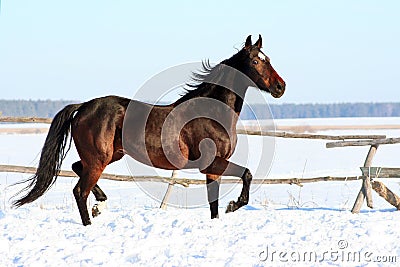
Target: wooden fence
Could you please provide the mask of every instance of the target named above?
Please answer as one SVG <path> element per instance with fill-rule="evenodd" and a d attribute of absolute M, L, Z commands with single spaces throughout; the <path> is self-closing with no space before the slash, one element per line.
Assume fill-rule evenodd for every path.
<path fill-rule="evenodd" d="M 400 198 L 391 191 L 382 183 L 378 181 L 371 181 L 375 178 L 400 178 L 400 168 L 371 167 L 373 158 L 379 146 L 387 144 L 396 144 L 400 143 L 400 138 L 388 138 L 384 135 L 327 135 L 299 133 L 276 131 L 266 131 L 243 128 L 245 129 L 237 129 L 237 134 L 241 134 L 287 138 L 296 138 L 315 139 L 333 141 L 326 144 L 327 148 L 355 146 L 370 146 L 364 165 L 361 169 L 363 174 L 359 176 L 340 177 L 324 176 L 325 177 L 303 178 L 267 179 L 253 179 L 252 183 L 257 184 L 293 184 L 301 186 L 305 183 L 328 181 L 352 181 L 362 179 L 363 183 L 352 210 L 353 213 L 358 213 L 365 198 L 367 201 L 367 206 L 373 208 L 372 193 L 372 189 L 394 206 L 400 210 Z M 153 182 L 162 182 L 170 184 L 164 199 L 166 202 L 173 185 L 178 184 L 187 187 L 192 184 L 193 185 L 205 184 L 204 180 L 181 178 L 177 178 L 174 171 L 171 177 L 149 176 L 135 176 L 119 175 L 103 173 L 101 178 L 106 179 L 120 181 Z M 23 117 L 0 117 L 0 122 L 17 123 L 51 123 L 52 120 L 47 118 Z M 37 168 L 11 165 L 0 165 L 0 172 L 13 172 L 34 174 Z M 225 178 L 220 180 L 222 184 L 242 183 L 240 179 Z M 60 176 L 71 177 L 77 177 L 73 171 L 60 171 Z M 163 200 L 162 207 L 166 207 L 166 203 Z"/>
<path fill-rule="evenodd" d="M 178 184 L 188 188 L 191 185 L 200 185 L 205 184 L 205 180 L 194 179 L 184 178 L 153 176 L 138 176 L 120 175 L 105 173 L 103 173 L 101 177 L 103 179 L 118 181 L 148 182 L 160 182 L 172 184 Z M 253 179 L 252 184 L 292 184 L 301 186 L 305 183 L 321 182 L 326 181 L 353 181 L 358 180 L 362 178 L 362 176 L 337 177 L 333 176 L 321 176 L 323 177 L 305 178 L 290 178 L 268 179 L 270 178 L 262 179 Z M 29 167 L 13 165 L 0 165 L 0 172 L 8 172 L 19 173 L 36 174 L 36 167 Z M 241 183 L 241 179 L 233 178 L 225 178 L 221 180 L 221 184 L 230 184 Z M 75 178 L 78 176 L 72 171 L 62 170 L 59 175 L 63 177 L 71 177 Z"/>
<path fill-rule="evenodd" d="M 373 178 L 377 178 L 381 174 L 385 174 L 384 178 L 389 178 L 393 177 L 398 178 L 400 177 L 400 168 L 394 168 L 372 167 L 372 161 L 380 145 L 392 144 L 396 144 L 400 143 L 400 138 L 385 138 L 385 139 L 346 141 L 338 141 L 325 144 L 327 148 L 357 146 L 371 146 L 365 160 L 364 165 L 361 169 L 363 182 L 360 190 L 358 194 L 352 210 L 353 213 L 359 213 L 365 198 L 369 208 L 373 208 L 372 189 L 373 189 L 382 197 L 399 210 L 400 210 L 400 198 L 386 187 L 382 182 L 377 181 L 373 181 Z"/>

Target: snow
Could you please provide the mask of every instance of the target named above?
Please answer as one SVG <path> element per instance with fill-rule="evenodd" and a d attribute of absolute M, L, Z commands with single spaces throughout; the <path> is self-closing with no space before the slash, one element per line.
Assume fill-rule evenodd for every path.
<path fill-rule="evenodd" d="M 148 196 L 136 183 L 100 180 L 99 184 L 108 196 L 107 207 L 87 228 L 83 226 L 71 191 L 77 179 L 60 177 L 49 191 L 35 202 L 17 209 L 10 209 L 9 198 L 16 193 L 22 186 L 9 186 L 15 182 L 29 177 L 29 175 L 12 173 L 0 173 L 0 266 L 211 266 L 286 266 L 295 264 L 299 266 L 364 266 L 370 264 L 376 266 L 398 265 L 400 253 L 399 212 L 374 193 L 374 210 L 369 209 L 364 205 L 359 215 L 350 212 L 362 181 L 310 183 L 301 187 L 294 185 L 275 185 L 253 186 L 249 205 L 233 213 L 225 214 L 224 210 L 228 202 L 239 195 L 241 187 L 226 185 L 225 193 L 220 200 L 220 219 L 211 221 L 204 186 L 188 190 L 178 187 L 174 189 L 177 207 L 168 207 L 167 211 L 159 209 L 160 202 Z M 276 138 L 274 158 L 268 178 L 361 175 L 358 167 L 362 166 L 369 147 L 325 149 L 326 141 Z M 44 133 L 25 135 L 0 135 L 0 163 L 33 166 L 37 165 L 39 153 L 45 137 Z M 400 145 L 379 146 L 373 166 L 399 166 L 398 155 Z M 131 173 L 124 160 L 107 167 L 107 172 L 126 174 Z M 400 136 L 399 130 L 375 130 L 371 131 L 357 131 L 356 134 L 385 134 L 392 137 Z M 398 179 L 379 179 L 395 193 L 400 194 L 400 185 Z M 63 169 L 70 169 L 70 165 L 78 158 L 73 148 L 63 164 Z M 379 118 L 379 124 L 400 124 L 400 118 Z M 295 123 L 314 124 L 308 120 L 298 120 L 293 122 L 277 120 L 283 125 Z M 252 137 L 249 142 L 254 150 L 258 148 L 259 137 Z M 355 131 L 327 131 L 322 134 L 351 134 Z M 155 188 L 162 196 L 167 185 L 163 184 Z M 199 198 L 195 208 L 189 204 L 192 197 Z M 95 205 L 95 199 L 91 196 L 89 206 Z M 191 177 L 204 177 L 192 172 Z M 357 119 L 352 119 L 357 123 L 364 124 Z M 189 174 L 180 172 L 179 177 Z M 254 162 L 249 162 L 249 166 L 255 166 Z M 143 169 L 141 175 L 150 170 Z M 346 117 L 344 124 L 350 123 Z"/>

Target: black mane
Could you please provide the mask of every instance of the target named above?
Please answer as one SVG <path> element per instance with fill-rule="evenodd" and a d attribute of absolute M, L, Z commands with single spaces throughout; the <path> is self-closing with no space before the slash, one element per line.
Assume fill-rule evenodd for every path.
<path fill-rule="evenodd" d="M 227 65 L 233 67 L 237 64 L 238 58 L 241 54 L 241 50 L 240 52 L 214 66 L 212 66 L 208 59 L 203 61 L 202 62 L 202 68 L 196 72 L 192 73 L 191 81 L 185 84 L 184 90 L 185 90 L 181 96 L 181 98 L 176 101 L 175 104 L 179 104 L 193 98 L 201 95 L 205 95 L 214 88 L 215 84 L 212 83 L 212 81 L 216 81 L 221 72 L 222 66 Z"/>
<path fill-rule="evenodd" d="M 198 70 L 198 72 L 194 72 L 192 73 L 191 82 L 185 84 L 190 88 L 194 88 L 192 89 L 185 89 L 188 91 L 193 91 L 193 90 L 198 88 L 200 84 L 207 80 L 209 81 L 211 77 L 210 76 L 213 71 L 216 67 L 217 66 L 211 66 L 211 64 L 208 59 L 203 61 L 202 62 L 202 69 Z"/>
<path fill-rule="evenodd" d="M 179 104 L 193 98 L 198 96 L 210 89 L 213 84 L 209 83 L 209 81 L 212 81 L 218 73 L 217 69 L 218 69 L 219 64 L 215 66 L 211 66 L 209 59 L 202 61 L 202 68 L 196 72 L 192 72 L 191 81 L 185 84 L 184 89 L 185 90 L 181 96 L 181 98 L 174 103 Z"/>

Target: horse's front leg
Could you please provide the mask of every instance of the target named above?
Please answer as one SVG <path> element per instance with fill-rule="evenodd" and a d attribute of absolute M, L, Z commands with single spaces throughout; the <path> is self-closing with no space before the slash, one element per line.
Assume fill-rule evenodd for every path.
<path fill-rule="evenodd" d="M 249 200 L 249 196 L 250 186 L 252 179 L 252 175 L 249 169 L 238 165 L 220 157 L 216 157 L 210 165 L 200 172 L 204 173 L 208 175 L 213 175 L 232 176 L 241 177 L 243 184 L 242 190 L 240 195 L 236 201 L 231 201 L 227 207 L 226 213 L 235 211 L 241 207 L 248 204 Z"/>
<path fill-rule="evenodd" d="M 227 207 L 226 212 L 227 213 L 232 212 L 238 209 L 243 206 L 248 204 L 249 200 L 249 194 L 250 186 L 252 179 L 252 175 L 249 169 L 246 168 L 246 169 L 241 178 L 243 182 L 243 185 L 241 193 L 237 201 L 230 201 L 230 202 Z"/>
<path fill-rule="evenodd" d="M 207 190 L 207 195 L 210 208 L 211 215 L 211 219 L 218 218 L 219 218 L 218 211 L 218 202 L 219 194 L 220 180 L 220 176 L 216 175 L 211 175 L 207 174 L 206 176 Z"/>

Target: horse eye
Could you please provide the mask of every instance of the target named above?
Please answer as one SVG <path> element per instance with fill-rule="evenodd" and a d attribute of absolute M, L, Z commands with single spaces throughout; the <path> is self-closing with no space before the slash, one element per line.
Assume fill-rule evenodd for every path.
<path fill-rule="evenodd" d="M 257 60 L 253 60 L 252 62 L 254 65 L 258 64 L 258 61 Z"/>

